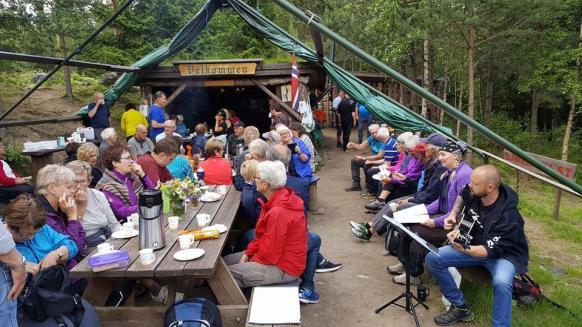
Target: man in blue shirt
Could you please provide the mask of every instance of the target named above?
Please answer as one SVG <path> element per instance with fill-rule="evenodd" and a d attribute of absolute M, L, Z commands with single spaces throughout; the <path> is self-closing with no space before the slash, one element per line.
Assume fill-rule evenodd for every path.
<path fill-rule="evenodd" d="M 90 119 L 90 125 L 94 130 L 95 139 L 100 140 L 100 135 L 102 131 L 106 128 L 110 127 L 110 113 L 108 104 L 104 100 L 104 95 L 100 92 L 96 92 L 94 96 L 94 101 L 87 106 L 88 110 L 88 116 Z"/>
<path fill-rule="evenodd" d="M 370 135 L 370 130 L 369 132 L 368 127 L 371 123 L 372 119 L 372 114 L 367 110 L 366 106 L 357 102 L 356 103 L 356 107 L 357 109 L 356 114 L 356 118 L 358 125 L 358 143 L 362 143 L 363 139 L 363 132 L 365 128 L 367 131 L 367 136 L 369 139 Z"/>
<path fill-rule="evenodd" d="M 149 138 L 156 141 L 156 136 L 164 132 L 164 123 L 166 120 L 164 109 L 167 103 L 166 95 L 163 91 L 159 91 L 154 94 L 154 103 L 151 107 L 150 113 L 148 117 L 150 130 Z"/>

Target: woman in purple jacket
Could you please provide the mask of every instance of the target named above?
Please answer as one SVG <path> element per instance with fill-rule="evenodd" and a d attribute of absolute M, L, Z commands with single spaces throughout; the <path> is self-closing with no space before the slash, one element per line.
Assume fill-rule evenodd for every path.
<path fill-rule="evenodd" d="M 59 165 L 48 165 L 39 170 L 37 175 L 36 186 L 37 201 L 43 206 L 46 211 L 47 215 L 46 223 L 57 232 L 69 236 L 76 244 L 81 257 L 85 255 L 86 244 L 85 237 L 86 235 L 81 223 L 82 218 L 87 205 L 87 195 L 85 191 L 75 191 L 75 184 L 74 186 L 75 174 L 69 168 Z"/>
<path fill-rule="evenodd" d="M 439 246 L 446 241 L 448 231 L 443 229 L 444 221 L 451 211 L 455 201 L 465 185 L 469 183 L 472 172 L 472 168 L 464 161 L 464 155 L 466 151 L 466 144 L 462 142 L 450 141 L 440 148 L 439 155 L 439 159 L 444 167 L 449 170 L 441 177 L 446 179 L 439 198 L 427 206 L 427 211 L 432 218 L 427 219 L 421 224 L 417 224 L 409 225 L 411 230 L 416 233 L 425 240 L 435 245 Z M 410 256 L 411 284 L 418 285 L 422 282 L 420 278 L 423 272 L 424 259 L 427 253 L 424 247 L 415 242 L 411 242 L 410 247 Z M 398 253 L 400 263 L 388 267 L 388 271 L 392 274 L 398 275 L 393 277 L 393 282 L 399 284 L 405 284 L 406 279 L 404 267 L 406 255 L 403 242 L 400 242 Z"/>
<path fill-rule="evenodd" d="M 114 145 L 107 148 L 103 153 L 103 162 L 106 169 L 102 178 L 97 184 L 96 188 L 105 194 L 113 212 L 119 221 L 126 221 L 128 216 L 138 211 L 138 195 L 142 190 L 155 188 L 155 186 L 148 176 L 146 176 L 140 165 L 132 161 L 129 151 L 125 146 L 119 145 Z"/>

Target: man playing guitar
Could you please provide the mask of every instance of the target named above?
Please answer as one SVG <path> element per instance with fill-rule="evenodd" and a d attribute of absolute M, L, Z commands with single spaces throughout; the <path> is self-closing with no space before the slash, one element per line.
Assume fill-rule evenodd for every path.
<path fill-rule="evenodd" d="M 527 271 L 528 255 L 528 245 L 524 230 L 524 221 L 517 208 L 518 196 L 509 186 L 501 183 L 499 173 L 496 167 L 491 165 L 485 165 L 475 169 L 471 176 L 471 181 L 456 199 L 453 209 L 445 221 L 445 229 L 452 229 L 457 222 L 456 217 L 462 214 L 463 220 L 459 226 L 447 234 L 450 244 L 439 249 L 439 254 L 429 253 L 425 259 L 433 276 L 437 281 L 443 294 L 452 304 L 449 310 L 435 317 L 435 323 L 440 326 L 448 326 L 460 321 L 470 321 L 475 318 L 461 291 L 457 287 L 448 269 L 450 267 L 461 267 L 480 266 L 486 268 L 491 273 L 494 295 L 492 317 L 492 326 L 511 326 L 512 292 L 512 281 L 516 273 L 523 273 Z"/>

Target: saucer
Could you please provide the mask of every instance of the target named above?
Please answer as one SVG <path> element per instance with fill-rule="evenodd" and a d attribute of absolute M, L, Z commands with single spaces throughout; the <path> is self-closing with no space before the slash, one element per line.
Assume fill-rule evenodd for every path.
<path fill-rule="evenodd" d="M 196 259 L 201 257 L 205 254 L 205 250 L 204 249 L 196 248 L 191 248 L 189 249 L 181 250 L 175 253 L 173 256 L 174 259 L 180 261 L 187 261 Z"/>
<path fill-rule="evenodd" d="M 218 201 L 221 199 L 221 195 L 217 193 L 213 192 L 206 192 L 198 199 L 203 202 L 213 202 Z"/>
<path fill-rule="evenodd" d="M 139 231 L 135 230 L 132 232 L 128 233 L 122 230 L 120 230 L 111 234 L 111 237 L 118 239 L 122 239 L 131 238 L 137 236 L 139 233 Z"/>
<path fill-rule="evenodd" d="M 228 229 L 225 225 L 221 224 L 216 224 L 202 228 L 202 231 L 214 230 L 218 230 L 221 234 L 226 232 Z"/>

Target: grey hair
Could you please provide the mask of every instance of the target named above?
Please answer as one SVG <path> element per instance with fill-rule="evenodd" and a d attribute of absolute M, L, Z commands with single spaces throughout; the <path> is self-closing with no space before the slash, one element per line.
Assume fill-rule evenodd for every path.
<path fill-rule="evenodd" d="M 158 91 L 154 93 L 153 99 L 154 101 L 158 99 L 158 98 L 165 97 L 166 97 L 166 94 L 162 91 Z"/>
<path fill-rule="evenodd" d="M 380 127 L 382 128 L 379 128 L 376 136 L 379 138 L 384 139 L 388 139 L 390 137 L 390 133 L 388 129 L 384 127 Z"/>
<path fill-rule="evenodd" d="M 407 140 L 406 140 L 404 144 L 406 149 L 409 150 L 413 149 L 419 142 L 419 136 L 415 135 L 413 135 Z"/>
<path fill-rule="evenodd" d="M 261 139 L 256 139 L 252 141 L 251 142 L 249 146 L 249 152 L 255 156 L 261 159 L 265 159 L 267 151 L 269 147 L 268 143 Z"/>
<path fill-rule="evenodd" d="M 371 124 L 368 128 L 369 131 L 371 132 L 375 130 L 376 131 L 381 127 L 377 124 Z"/>
<path fill-rule="evenodd" d="M 282 124 L 279 124 L 276 129 L 276 131 L 279 135 L 287 133 L 292 137 L 293 135 L 288 127 Z"/>
<path fill-rule="evenodd" d="M 95 92 L 94 94 L 94 98 L 97 98 L 99 96 L 103 97 L 105 95 L 101 92 Z"/>
<path fill-rule="evenodd" d="M 259 163 L 257 167 L 257 173 L 261 179 L 267 181 L 269 185 L 269 188 L 273 190 L 281 188 L 285 186 L 287 180 L 287 176 L 285 167 L 283 163 L 279 161 L 264 161 Z"/>
<path fill-rule="evenodd" d="M 414 135 L 413 133 L 409 132 L 404 132 L 398 136 L 397 141 L 400 143 L 404 143 L 404 144 L 410 140 Z"/>
<path fill-rule="evenodd" d="M 74 172 L 70 169 L 64 166 L 55 164 L 51 164 L 46 166 L 39 170 L 37 174 L 36 185 L 36 193 L 42 195 L 47 195 L 48 187 L 51 185 L 62 185 L 66 183 L 73 183 L 75 176 Z"/>
<path fill-rule="evenodd" d="M 65 168 L 66 167 L 70 169 L 76 174 L 85 172 L 87 175 L 88 179 L 91 179 L 91 173 L 92 169 L 89 163 L 85 161 L 78 160 L 74 160 L 66 164 Z"/>
<path fill-rule="evenodd" d="M 105 129 L 101 132 L 101 138 L 104 140 L 108 140 L 113 138 L 117 136 L 117 135 L 114 128 L 110 127 Z"/>
<path fill-rule="evenodd" d="M 287 171 L 288 166 L 291 159 L 291 152 L 289 148 L 287 146 L 279 144 L 275 144 L 277 145 L 271 145 L 268 149 L 266 155 L 266 159 L 270 161 L 279 161 L 283 163 Z"/>

